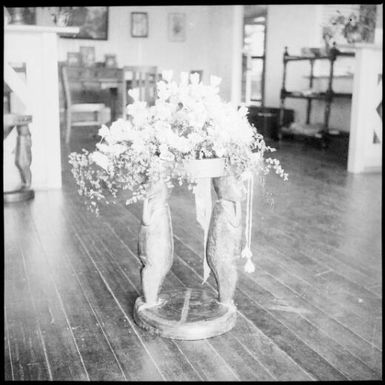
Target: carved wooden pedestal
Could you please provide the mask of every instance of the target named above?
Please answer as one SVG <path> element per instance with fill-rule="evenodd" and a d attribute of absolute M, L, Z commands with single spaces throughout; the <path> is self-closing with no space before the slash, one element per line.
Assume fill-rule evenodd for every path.
<path fill-rule="evenodd" d="M 168 338 L 186 340 L 195 340 L 209 338 L 225 333 L 234 327 L 236 320 L 236 310 L 235 306 L 228 306 L 218 302 L 216 298 L 205 290 L 193 289 L 188 288 L 184 291 L 180 291 L 164 292 L 158 297 L 163 304 L 148 308 L 143 307 L 144 302 L 143 297 L 139 297 L 135 303 L 134 314 L 135 321 L 139 326 L 152 333 Z"/>
<path fill-rule="evenodd" d="M 18 180 L 17 186 L 8 190 L 5 182 L 3 197 L 5 203 L 17 202 L 32 199 L 34 196 L 34 191 L 30 189 L 31 181 L 31 172 L 30 167 L 32 159 L 31 152 L 31 136 L 28 125 L 32 120 L 31 116 L 27 115 L 6 114 L 4 116 L 3 139 L 6 140 L 10 133 L 16 128 L 17 132 L 14 160 L 15 169 L 13 172 L 19 174 L 17 175 L 11 176 Z M 9 176 L 5 174 L 4 180 Z M 6 163 L 5 158 L 3 163 Z M 7 159 L 8 162 L 11 159 Z"/>
<path fill-rule="evenodd" d="M 139 326 L 155 334 L 169 338 L 187 340 L 195 340 L 213 337 L 228 332 L 236 323 L 236 308 L 233 302 L 233 297 L 237 280 L 237 272 L 235 262 L 241 252 L 241 202 L 244 198 L 245 194 L 243 183 L 231 176 L 213 178 L 213 184 L 218 197 L 212 212 L 206 247 L 207 261 L 214 274 L 218 287 L 218 299 L 205 290 L 187 288 L 183 291 L 166 292 L 159 294 L 164 278 L 171 268 L 173 259 L 173 239 L 170 212 L 167 202 L 169 195 L 166 185 L 162 182 L 153 185 L 148 193 L 148 197 L 144 202 L 142 223 L 139 238 L 139 255 L 144 265 L 142 272 L 142 280 L 143 296 L 137 298 L 134 308 L 134 319 Z"/>

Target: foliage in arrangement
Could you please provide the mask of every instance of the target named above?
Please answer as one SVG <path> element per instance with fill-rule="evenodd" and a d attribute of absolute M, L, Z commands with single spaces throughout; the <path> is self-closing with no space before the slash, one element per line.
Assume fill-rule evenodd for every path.
<path fill-rule="evenodd" d="M 232 174 L 238 177 L 244 177 L 252 172 L 264 175 L 273 170 L 286 181 L 287 176 L 277 159 L 263 157 L 266 152 L 275 150 L 265 144 L 263 138 L 247 120 L 247 107 L 238 108 L 221 100 L 219 93 L 220 78 L 212 76 L 208 86 L 199 81 L 199 75 L 183 73 L 179 84 L 172 80 L 172 71 L 163 71 L 163 80 L 157 83 L 157 98 L 155 104 L 150 107 L 144 102 L 138 100 L 138 95 L 133 91 L 129 92 L 136 102 L 127 106 L 128 120 L 120 119 L 112 123 L 110 127 L 102 126 L 99 132 L 101 139 L 94 152 L 71 153 L 70 159 L 79 194 L 85 197 L 90 209 L 98 213 L 100 203 L 115 203 L 119 192 L 126 189 L 130 194 L 126 205 L 145 198 L 147 189 L 152 182 L 163 179 L 170 188 L 176 182 L 182 185 L 185 181 L 191 189 L 195 181 L 185 172 L 184 162 L 193 159 L 224 158 L 226 174 Z"/>

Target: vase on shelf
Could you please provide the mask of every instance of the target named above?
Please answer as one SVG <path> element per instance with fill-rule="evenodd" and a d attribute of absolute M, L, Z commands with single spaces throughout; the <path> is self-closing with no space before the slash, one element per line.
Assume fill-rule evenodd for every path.
<path fill-rule="evenodd" d="M 52 20 L 57 27 L 65 27 L 67 26 L 69 22 L 71 17 L 72 7 L 48 7 L 48 11 L 50 15 Z"/>

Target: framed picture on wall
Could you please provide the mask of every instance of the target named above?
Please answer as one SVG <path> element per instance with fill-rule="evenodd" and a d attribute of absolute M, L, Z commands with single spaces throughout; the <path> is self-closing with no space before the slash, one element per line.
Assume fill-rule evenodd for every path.
<path fill-rule="evenodd" d="M 132 12 L 131 15 L 131 36 L 134 37 L 148 37 L 148 13 L 144 12 Z"/>
<path fill-rule="evenodd" d="M 67 26 L 75 26 L 80 28 L 79 34 L 74 35 L 66 35 L 61 37 L 70 38 L 82 39 L 103 40 L 108 40 L 108 7 L 101 7 L 71 7 L 70 15 L 68 21 Z"/>
<path fill-rule="evenodd" d="M 169 41 L 181 42 L 186 40 L 186 18 L 184 13 L 170 13 L 168 16 L 168 37 Z"/>
<path fill-rule="evenodd" d="M 67 64 L 71 66 L 80 66 L 81 64 L 81 54 L 78 52 L 67 52 Z"/>
<path fill-rule="evenodd" d="M 89 46 L 82 46 L 84 47 L 80 47 L 80 49 L 81 61 L 84 66 L 91 66 L 95 64 L 95 47 Z"/>

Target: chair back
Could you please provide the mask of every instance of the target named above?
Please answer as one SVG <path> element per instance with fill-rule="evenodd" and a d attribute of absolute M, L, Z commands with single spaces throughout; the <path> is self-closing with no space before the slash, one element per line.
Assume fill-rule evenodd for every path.
<path fill-rule="evenodd" d="M 92 68 L 70 66 L 63 64 L 62 67 L 62 81 L 65 99 L 67 107 L 77 103 L 101 103 L 102 91 L 100 83 L 94 73 Z"/>
<path fill-rule="evenodd" d="M 158 80 L 157 67 L 155 66 L 124 66 L 123 69 L 123 111 L 126 111 L 126 106 L 134 101 L 132 97 L 127 93 L 131 89 L 136 89 L 138 93 L 139 101 L 146 101 L 148 105 L 152 105 L 155 103 L 156 95 L 156 84 Z"/>

